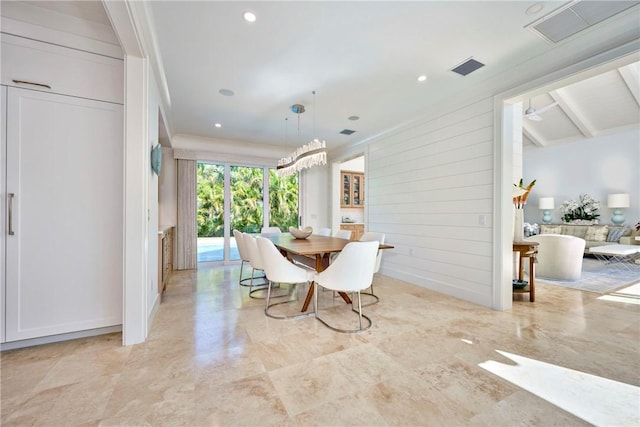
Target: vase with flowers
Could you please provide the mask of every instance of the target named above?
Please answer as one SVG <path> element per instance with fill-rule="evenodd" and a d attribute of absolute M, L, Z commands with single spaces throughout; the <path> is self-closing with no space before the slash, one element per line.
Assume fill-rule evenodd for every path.
<path fill-rule="evenodd" d="M 513 238 L 514 242 L 522 242 L 524 239 L 524 228 L 523 211 L 530 193 L 536 182 L 535 179 L 526 186 L 524 186 L 523 179 L 520 179 L 519 184 L 514 184 L 512 197 L 514 208 L 514 231 Z"/>
<path fill-rule="evenodd" d="M 578 200 L 569 199 L 563 202 L 560 209 L 563 214 L 562 218 L 565 223 L 579 224 L 583 224 L 587 225 L 597 223 L 599 217 L 600 201 L 587 194 L 580 194 Z"/>

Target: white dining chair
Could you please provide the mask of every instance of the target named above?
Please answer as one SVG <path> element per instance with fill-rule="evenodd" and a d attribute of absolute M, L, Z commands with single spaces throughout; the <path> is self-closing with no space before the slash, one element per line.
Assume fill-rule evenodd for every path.
<path fill-rule="evenodd" d="M 243 233 L 236 229 L 234 229 L 233 232 L 238 250 L 241 260 L 241 267 L 239 279 L 238 284 L 242 286 L 251 286 L 247 283 L 253 278 L 253 268 L 250 263 L 250 259 L 245 244 L 244 245 Z M 246 262 L 252 270 L 252 277 L 243 277 L 243 269 Z"/>
<path fill-rule="evenodd" d="M 347 240 L 350 240 L 352 231 L 350 230 L 338 230 L 334 235 L 333 237 L 340 238 Z M 338 253 L 334 253 L 330 255 L 330 262 L 334 262 L 332 261 L 340 254 Z"/>
<path fill-rule="evenodd" d="M 331 236 L 331 228 L 330 228 L 322 227 L 324 228 L 319 228 L 317 232 L 315 234 L 322 236 Z"/>
<path fill-rule="evenodd" d="M 350 230 L 339 230 L 334 233 L 333 237 L 340 238 L 348 240 L 352 239 L 351 238 L 352 231 Z"/>
<path fill-rule="evenodd" d="M 358 241 L 378 241 L 380 245 L 384 244 L 386 235 L 384 233 L 376 232 L 365 232 Z M 365 305 L 371 305 L 379 302 L 379 297 L 375 295 L 373 288 L 373 280 L 370 286 L 370 292 L 363 292 L 363 294 L 368 295 L 374 298 L 374 301 Z M 383 251 L 379 249 L 376 258 L 376 262 L 374 270 L 374 274 L 378 272 L 380 268 L 382 255 Z"/>
<path fill-rule="evenodd" d="M 292 285 L 291 291 L 292 293 L 296 285 L 302 283 L 309 283 L 313 275 L 314 271 L 299 267 L 290 262 L 280 253 L 271 240 L 261 237 L 257 237 L 256 241 L 261 254 L 268 283 L 265 311 L 266 316 L 277 319 L 289 319 L 305 317 L 315 314 L 312 312 L 304 313 L 300 313 L 293 315 L 283 315 L 275 314 L 270 310 L 275 306 L 285 304 L 298 303 L 297 299 L 290 299 L 271 304 L 271 298 L 272 288 L 274 283 Z"/>
<path fill-rule="evenodd" d="M 362 314 L 361 291 L 370 287 L 376 262 L 376 256 L 379 244 L 376 240 L 368 242 L 352 242 L 347 244 L 336 259 L 323 272 L 313 274 L 313 282 L 315 286 L 314 299 L 314 310 L 316 314 L 316 318 L 326 326 L 335 331 L 348 333 L 361 332 L 371 327 L 372 323 L 371 319 Z M 357 311 L 353 307 L 353 297 L 350 309 L 358 314 L 359 324 L 358 329 L 343 329 L 331 325 L 319 315 L 318 297 L 319 293 L 319 286 L 337 292 L 351 292 L 357 294 Z M 363 328 L 363 319 L 367 321 Z"/>
<path fill-rule="evenodd" d="M 265 297 L 254 296 L 254 293 L 267 289 L 268 280 L 266 277 L 266 273 L 264 270 L 264 264 L 257 244 L 256 237 L 246 233 L 243 233 L 243 241 L 249 257 L 249 261 L 252 267 L 252 274 L 250 284 L 249 296 L 252 298 L 263 298 Z M 264 272 L 265 276 L 256 276 L 256 270 Z M 254 284 L 254 280 L 261 280 L 261 283 Z"/>
<path fill-rule="evenodd" d="M 262 227 L 261 232 L 261 234 L 281 234 L 282 232 L 280 228 L 279 227 L 271 226 L 269 227 Z"/>

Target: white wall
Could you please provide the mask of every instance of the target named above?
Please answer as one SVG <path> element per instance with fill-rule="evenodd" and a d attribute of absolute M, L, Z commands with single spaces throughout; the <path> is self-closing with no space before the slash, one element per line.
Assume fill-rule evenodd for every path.
<path fill-rule="evenodd" d="M 606 206 L 608 194 L 628 193 L 630 197 L 630 208 L 623 210 L 627 225 L 633 225 L 640 220 L 640 133 L 638 129 L 632 129 L 609 135 L 591 138 L 585 141 L 562 144 L 542 148 L 528 145 L 524 151 L 524 175 L 527 182 L 535 178 L 537 181 L 525 208 L 525 221 L 532 223 L 541 223 L 542 212 L 538 208 L 539 197 L 554 197 L 555 208 L 552 212 L 552 223 L 560 223 L 562 214 L 559 208 L 564 201 L 570 199 L 577 200 L 580 194 L 588 194 L 601 201 L 600 224 L 611 224 L 612 209 Z"/>
<path fill-rule="evenodd" d="M 368 191 L 367 196 L 368 230 L 386 232 L 388 242 L 397 248 L 383 255 L 382 273 L 487 306 L 492 306 L 492 226 L 491 222 L 493 197 L 493 98 L 486 98 L 463 108 L 449 112 L 380 139 L 370 145 L 367 172 Z M 479 217 L 484 216 L 485 224 L 479 225 Z"/>
<path fill-rule="evenodd" d="M 159 246 L 158 242 L 159 210 L 158 196 L 159 192 L 159 177 L 154 174 L 150 166 L 148 172 L 148 232 L 147 297 L 147 316 L 149 316 L 159 301 L 158 286 L 158 256 Z M 148 127 L 147 150 L 149 154 L 149 163 L 152 148 L 158 143 L 159 137 L 159 112 L 160 96 L 157 88 L 158 86 L 152 72 L 150 72 L 149 85 L 148 112 Z"/>
<path fill-rule="evenodd" d="M 364 156 L 361 156 L 354 159 L 349 160 L 342 163 L 341 164 L 341 168 L 342 170 L 358 172 L 364 172 L 365 170 L 365 161 Z"/>
<path fill-rule="evenodd" d="M 330 187 L 326 184 L 329 180 L 329 165 L 325 166 L 318 166 L 302 171 L 300 175 L 300 204 L 301 226 L 311 226 L 314 230 L 325 227 L 331 227 L 330 214 L 330 207 L 327 202 L 330 192 Z"/>

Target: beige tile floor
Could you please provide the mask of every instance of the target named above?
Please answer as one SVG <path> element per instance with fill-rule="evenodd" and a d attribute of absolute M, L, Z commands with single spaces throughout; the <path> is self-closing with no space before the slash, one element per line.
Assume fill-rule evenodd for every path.
<path fill-rule="evenodd" d="M 310 425 L 389 426 L 524 425 L 547 426 L 590 425 L 584 420 L 480 367 L 489 360 L 512 365 L 498 350 L 636 386 L 640 386 L 640 305 L 599 300 L 597 294 L 539 284 L 535 304 L 520 296 L 509 312 L 494 311 L 382 276 L 375 278 L 375 289 L 382 302 L 365 308 L 374 324 L 366 333 L 351 335 L 332 332 L 312 317 L 286 321 L 267 318 L 263 314 L 264 300 L 248 299 L 248 289 L 237 286 L 238 266 L 173 273 L 146 343 L 122 348 L 120 333 L 3 352 L 1 356 L 1 425 L 6 426 L 233 426 Z M 347 307 L 327 292 L 320 294 L 323 306 L 331 307 L 327 313 Z M 580 399 L 580 391 L 566 390 Z M 632 418 L 640 409 L 631 407 Z"/>

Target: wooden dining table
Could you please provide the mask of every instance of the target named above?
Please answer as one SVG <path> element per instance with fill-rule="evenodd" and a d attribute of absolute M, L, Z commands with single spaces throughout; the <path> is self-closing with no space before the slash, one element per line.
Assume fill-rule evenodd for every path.
<path fill-rule="evenodd" d="M 330 258 L 332 254 L 341 252 L 346 245 L 353 241 L 345 239 L 327 236 L 322 236 L 313 234 L 305 239 L 298 239 L 294 237 L 289 233 L 283 233 L 279 234 L 263 234 L 263 237 L 270 239 L 283 255 L 292 261 L 296 257 L 304 257 L 312 261 L 312 265 L 318 273 L 329 267 Z M 307 293 L 301 312 L 307 311 L 309 305 L 314 291 L 314 283 L 312 282 Z M 344 292 L 339 292 L 340 296 L 344 299 L 346 303 L 352 303 L 348 294 Z M 392 245 L 380 244 L 379 249 L 393 249 Z"/>

